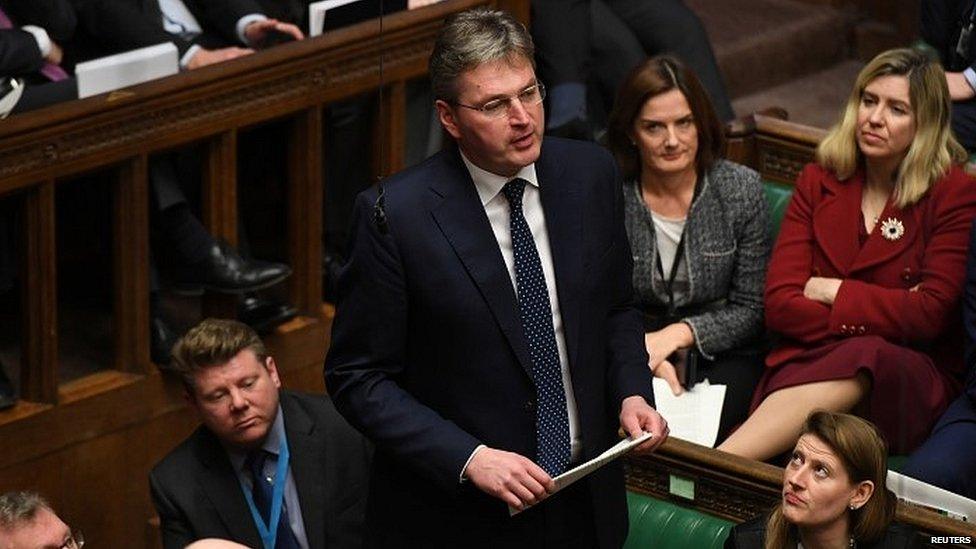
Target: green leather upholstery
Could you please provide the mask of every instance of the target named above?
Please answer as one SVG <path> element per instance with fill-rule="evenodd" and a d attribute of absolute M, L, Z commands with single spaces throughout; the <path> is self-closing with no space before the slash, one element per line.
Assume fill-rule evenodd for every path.
<path fill-rule="evenodd" d="M 627 492 L 629 512 L 630 530 L 624 549 L 677 549 L 692 548 L 699 549 L 722 548 L 733 523 L 695 510 L 633 492 Z"/>
<path fill-rule="evenodd" d="M 769 207 L 769 217 L 771 236 L 774 242 L 780 228 L 780 225 L 792 195 L 793 187 L 789 185 L 768 181 L 764 181 L 763 184 L 765 196 Z"/>

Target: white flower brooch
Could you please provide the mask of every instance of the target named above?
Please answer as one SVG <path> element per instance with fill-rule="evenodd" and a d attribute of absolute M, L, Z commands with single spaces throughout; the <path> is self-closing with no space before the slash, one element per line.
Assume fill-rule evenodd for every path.
<path fill-rule="evenodd" d="M 900 219 L 889 217 L 884 220 L 881 225 L 881 233 L 884 238 L 890 241 L 895 241 L 899 239 L 904 235 L 905 229 L 903 224 Z"/>

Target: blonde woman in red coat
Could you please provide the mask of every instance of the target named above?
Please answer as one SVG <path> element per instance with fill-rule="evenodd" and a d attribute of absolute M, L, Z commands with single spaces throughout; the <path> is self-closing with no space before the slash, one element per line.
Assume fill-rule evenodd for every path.
<path fill-rule="evenodd" d="M 765 293 L 766 326 L 779 337 L 766 361 L 767 369 L 755 393 L 750 418 L 719 447 L 724 451 L 766 461 L 792 447 L 804 420 L 812 410 L 851 411 L 869 418 L 884 432 L 893 452 L 902 453 L 919 445 L 961 386 L 963 342 L 959 304 L 964 278 L 969 229 L 976 211 L 976 184 L 960 167 L 967 156 L 949 129 L 950 99 L 941 67 L 915 50 L 899 49 L 881 53 L 860 72 L 842 119 L 818 147 L 816 164 L 808 165 L 801 173 L 769 264 Z"/>

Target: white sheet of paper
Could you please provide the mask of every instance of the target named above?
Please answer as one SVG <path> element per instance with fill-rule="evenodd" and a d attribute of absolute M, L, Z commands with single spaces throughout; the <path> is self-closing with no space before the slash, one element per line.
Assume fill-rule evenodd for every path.
<path fill-rule="evenodd" d="M 625 454 L 635 447 L 648 440 L 652 437 L 652 433 L 647 432 L 635 439 L 626 439 L 622 440 L 593 459 L 565 472 L 554 478 L 555 488 L 549 497 L 583 478 L 597 469 Z M 509 507 L 510 516 L 514 516 L 524 510 Z"/>
<path fill-rule="evenodd" d="M 899 499 L 932 509 L 951 518 L 972 523 L 976 520 L 976 502 L 967 498 L 908 476 L 889 470 L 886 483 L 887 487 L 893 491 Z"/>
<path fill-rule="evenodd" d="M 312 37 L 321 35 L 323 32 L 326 13 L 329 9 L 333 9 L 359 0 L 320 0 L 309 4 L 309 30 L 308 35 Z"/>
<path fill-rule="evenodd" d="M 726 385 L 712 385 L 706 380 L 697 384 L 677 397 L 673 394 L 667 382 L 660 378 L 654 377 L 653 385 L 656 409 L 667 421 L 670 431 L 670 436 L 709 447 L 715 447 L 726 389 Z"/>
<path fill-rule="evenodd" d="M 111 91 L 171 75 L 179 72 L 178 52 L 174 44 L 167 42 L 85 62 L 76 65 L 75 74 L 77 78 L 79 99 Z"/>

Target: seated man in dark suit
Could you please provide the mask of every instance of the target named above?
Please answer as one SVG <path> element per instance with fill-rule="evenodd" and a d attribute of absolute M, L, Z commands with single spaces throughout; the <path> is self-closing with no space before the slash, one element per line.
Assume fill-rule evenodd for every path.
<path fill-rule="evenodd" d="M 952 108 L 952 129 L 960 143 L 972 154 L 976 149 L 976 37 L 972 37 L 976 23 L 976 3 L 972 0 L 930 0 L 920 3 L 920 33 L 923 40 L 935 49 L 945 70 L 946 80 L 953 103 Z"/>
<path fill-rule="evenodd" d="M 71 0 L 77 11 L 81 29 L 93 43 L 97 44 L 101 55 L 145 47 L 170 41 L 178 48 L 181 69 L 193 69 L 242 56 L 253 52 L 253 48 L 263 47 L 270 36 L 278 34 L 300 41 L 304 35 L 296 26 L 266 17 L 258 4 L 251 0 Z"/>
<path fill-rule="evenodd" d="M 60 65 L 63 55 L 62 44 L 74 34 L 76 23 L 75 13 L 67 0 L 40 0 L 22 1 L 2 0 L 0 4 L 0 76 L 3 86 L 0 90 L 0 117 L 13 113 L 24 112 L 60 102 L 77 98 L 77 83 Z M 15 84 L 6 77 L 14 77 L 18 79 Z"/>
<path fill-rule="evenodd" d="M 163 545 L 168 549 L 181 549 L 197 539 L 216 538 L 231 540 L 253 547 L 320 549 L 361 548 L 369 453 L 368 443 L 340 417 L 326 396 L 281 391 L 277 367 L 253 329 L 236 321 L 207 319 L 184 335 L 173 350 L 174 370 L 182 377 L 187 399 L 204 424 L 163 459 L 150 473 L 151 494 L 161 521 Z"/>
<path fill-rule="evenodd" d="M 81 39 L 93 47 L 79 55 L 85 57 L 108 55 L 171 41 L 179 51 L 181 68 L 191 70 L 249 54 L 275 34 L 298 40 L 304 35 L 295 25 L 267 18 L 254 0 L 71 0 L 77 12 Z M 179 293 L 199 294 L 199 289 L 239 295 L 238 318 L 263 331 L 296 316 L 297 310 L 289 304 L 260 298 L 252 293 L 284 280 L 292 271 L 286 265 L 255 260 L 212 237 L 193 213 L 187 199 L 190 174 L 200 174 L 201 157 L 193 148 L 155 156 L 150 161 L 153 237 L 168 253 L 174 286 Z M 175 333 L 157 307 L 160 284 L 154 275 L 151 286 L 152 335 L 152 359 L 159 365 L 167 364 Z"/>
<path fill-rule="evenodd" d="M 951 404 L 935 426 L 928 440 L 912 454 L 902 473 L 961 495 L 967 498 L 976 499 L 976 223 L 971 231 L 963 307 L 963 318 L 967 339 L 965 361 L 971 370 L 963 393 Z"/>

